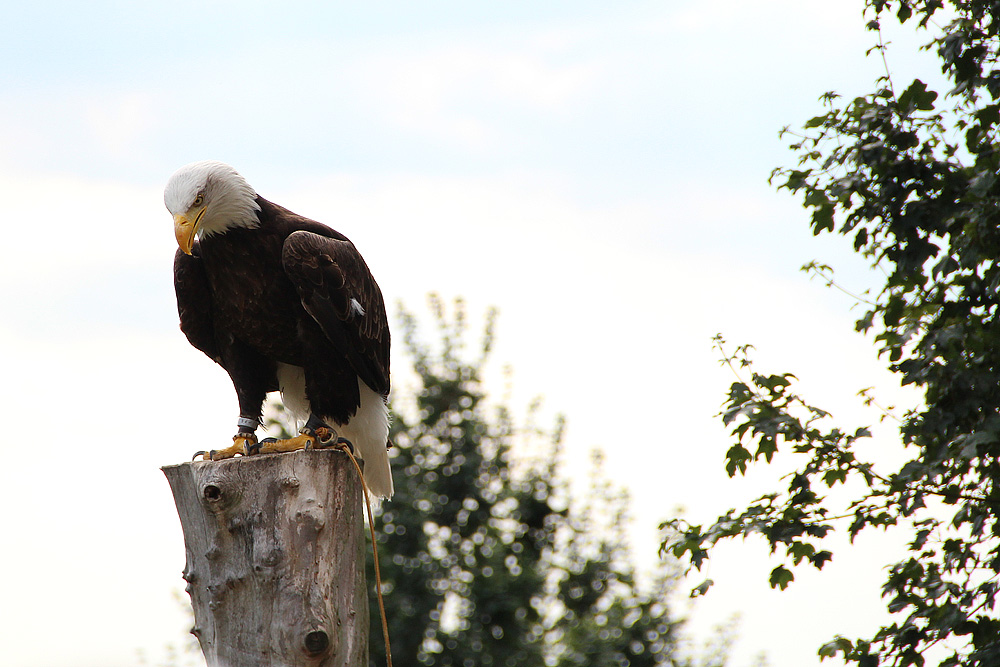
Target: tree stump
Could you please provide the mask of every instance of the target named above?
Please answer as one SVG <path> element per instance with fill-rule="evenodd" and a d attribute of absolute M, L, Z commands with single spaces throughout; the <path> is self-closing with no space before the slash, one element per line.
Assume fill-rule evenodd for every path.
<path fill-rule="evenodd" d="M 162 468 L 171 486 L 182 527 L 186 550 L 186 566 L 183 574 L 194 610 L 195 626 L 192 630 L 200 642 L 208 667 L 359 667 L 368 663 L 368 607 L 364 565 L 363 492 L 356 471 L 345 452 L 333 450 L 311 450 L 287 453 L 258 455 L 213 462 L 191 462 Z"/>

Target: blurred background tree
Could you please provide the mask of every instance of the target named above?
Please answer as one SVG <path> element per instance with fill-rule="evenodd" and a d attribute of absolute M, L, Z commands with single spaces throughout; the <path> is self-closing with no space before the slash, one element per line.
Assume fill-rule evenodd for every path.
<path fill-rule="evenodd" d="M 683 621 L 670 604 L 680 571 L 671 560 L 646 577 L 640 577 L 627 545 L 628 496 L 603 478 L 600 455 L 593 456 L 592 478 L 584 501 L 575 502 L 559 469 L 563 430 L 561 417 L 548 429 L 535 426 L 531 408 L 527 426 L 516 427 L 509 406 L 489 400 L 481 377 L 493 343 L 495 311 L 488 313 L 479 346 L 468 351 L 465 306 L 456 299 L 450 315 L 440 299 L 432 295 L 429 303 L 441 337 L 434 351 L 421 340 L 415 316 L 402 308 L 396 338 L 411 358 L 416 384 L 412 392 L 395 390 L 391 438 L 395 496 L 375 509 L 381 571 L 393 653 L 396 663 L 453 667 L 526 666 L 631 666 L 724 667 L 734 635 L 733 623 L 724 626 L 698 651 L 682 632 Z M 386 664 L 379 616 L 373 602 L 370 633 L 371 665 Z M 280 404 L 268 417 L 271 431 L 289 428 Z M 374 591 L 374 573 L 370 561 L 368 576 Z"/>

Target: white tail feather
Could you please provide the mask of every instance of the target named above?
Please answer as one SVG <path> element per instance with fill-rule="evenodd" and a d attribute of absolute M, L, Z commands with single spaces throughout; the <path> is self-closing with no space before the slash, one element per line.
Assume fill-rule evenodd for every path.
<path fill-rule="evenodd" d="M 372 390 L 359 377 L 360 406 L 357 412 L 346 425 L 337 426 L 328 416 L 317 415 L 337 430 L 338 435 L 347 439 L 355 446 L 356 454 L 365 461 L 364 474 L 370 491 L 380 498 L 390 498 L 394 491 L 386 445 L 389 433 L 389 412 L 383 397 Z M 278 364 L 278 378 L 284 404 L 296 422 L 295 429 L 301 427 L 309 416 L 311 409 L 306 393 L 304 370 L 300 367 L 287 364 Z"/>
<path fill-rule="evenodd" d="M 295 423 L 292 425 L 293 431 L 297 431 L 300 427 L 304 425 L 310 414 L 310 406 L 305 389 L 305 373 L 302 367 L 278 362 L 277 367 L 277 376 L 283 404 Z"/>
<path fill-rule="evenodd" d="M 339 435 L 349 440 L 355 445 L 356 451 L 365 461 L 364 474 L 370 491 L 378 497 L 389 498 L 393 493 L 393 484 L 386 445 L 389 433 L 389 412 L 383 397 L 372 390 L 359 379 L 359 386 L 361 397 L 361 404 L 357 412 L 348 423 L 339 429 Z"/>

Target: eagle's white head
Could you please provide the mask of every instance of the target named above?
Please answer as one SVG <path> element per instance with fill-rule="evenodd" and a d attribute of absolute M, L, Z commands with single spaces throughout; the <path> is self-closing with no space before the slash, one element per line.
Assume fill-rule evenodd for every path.
<path fill-rule="evenodd" d="M 179 247 L 189 255 L 196 237 L 203 238 L 239 227 L 254 228 L 260 224 L 256 213 L 261 209 L 256 200 L 256 192 L 231 166 L 215 161 L 202 161 L 184 165 L 170 177 L 164 192 L 164 203 L 174 219 L 175 233 Z"/>

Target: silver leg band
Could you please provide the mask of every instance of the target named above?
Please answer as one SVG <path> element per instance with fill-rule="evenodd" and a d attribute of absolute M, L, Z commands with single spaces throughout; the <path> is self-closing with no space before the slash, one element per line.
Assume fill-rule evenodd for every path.
<path fill-rule="evenodd" d="M 247 418 L 240 416 L 237 421 L 238 427 L 241 430 L 249 429 L 251 431 L 255 431 L 259 425 L 258 421 L 253 419 Z"/>

